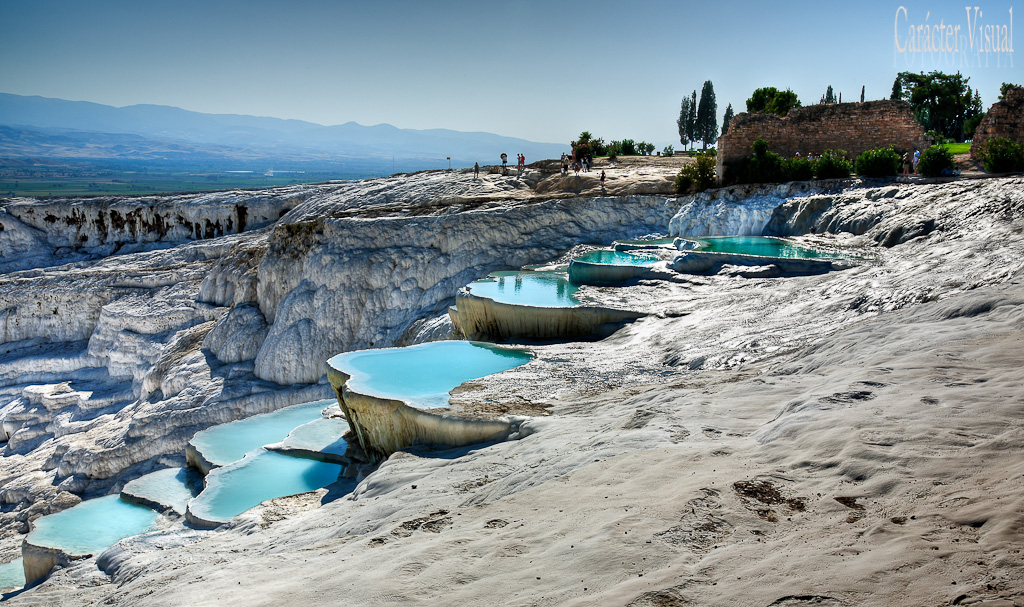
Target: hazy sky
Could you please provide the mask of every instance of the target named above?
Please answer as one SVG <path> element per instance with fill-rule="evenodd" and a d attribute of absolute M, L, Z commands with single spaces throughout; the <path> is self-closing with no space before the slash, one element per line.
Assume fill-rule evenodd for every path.
<path fill-rule="evenodd" d="M 747 2 L 633 1 L 460 2 L 431 0 L 409 2 L 154 0 L 1 0 L 0 5 L 0 92 L 88 101 L 117 106 L 151 103 L 210 113 L 231 113 L 301 119 L 322 124 L 387 122 L 403 128 L 441 128 L 489 132 L 547 142 L 565 142 L 587 129 L 608 140 L 626 138 L 678 145 L 675 123 L 681 98 L 710 79 L 715 84 L 720 116 L 728 103 L 743 112 L 746 98 L 760 85 L 794 89 L 805 104 L 817 102 L 830 83 L 846 102 L 859 99 L 862 84 L 868 99 L 888 97 L 897 71 L 961 71 L 981 93 L 985 107 L 995 101 L 1001 81 L 1024 82 L 1016 53 L 970 53 L 966 1 Z M 974 0 L 979 8 L 978 24 L 1010 27 L 1012 1 Z M 910 52 L 909 27 L 928 25 L 939 52 Z M 938 24 L 959 26 L 960 52 L 943 52 L 941 45 L 956 38 L 936 35 Z M 1024 50 L 1024 32 L 1012 42 Z M 1024 3 L 1016 18 L 1024 21 Z"/>

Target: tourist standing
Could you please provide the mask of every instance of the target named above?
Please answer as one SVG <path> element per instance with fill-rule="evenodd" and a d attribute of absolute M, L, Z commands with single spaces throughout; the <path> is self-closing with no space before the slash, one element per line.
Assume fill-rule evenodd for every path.
<path fill-rule="evenodd" d="M 902 159 L 903 168 L 902 173 L 904 175 L 909 175 L 911 164 L 910 152 L 908 151 L 903 154 Z"/>
<path fill-rule="evenodd" d="M 920 158 L 920 151 L 915 148 L 913 156 L 913 172 L 916 173 Z"/>
<path fill-rule="evenodd" d="M 606 171 L 602 170 L 600 175 L 600 179 L 601 187 L 603 188 L 605 184 L 606 176 L 605 172 Z"/>
<path fill-rule="evenodd" d="M 474 179 L 477 179 L 479 176 L 479 172 L 480 168 L 478 162 L 476 162 L 474 166 Z"/>

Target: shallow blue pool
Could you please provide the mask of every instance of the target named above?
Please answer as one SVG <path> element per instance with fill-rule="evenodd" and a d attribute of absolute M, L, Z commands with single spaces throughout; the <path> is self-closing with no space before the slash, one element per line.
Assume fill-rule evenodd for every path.
<path fill-rule="evenodd" d="M 498 272 L 484 279 L 470 283 L 467 287 L 472 294 L 505 303 L 541 307 L 570 307 L 580 305 L 580 301 L 575 298 L 578 287 L 570 283 L 564 273 L 538 271 L 536 272 Z"/>
<path fill-rule="evenodd" d="M 533 356 L 527 351 L 496 347 L 489 344 L 465 341 L 441 341 L 405 347 L 355 351 L 337 355 L 329 360 L 328 364 L 350 376 L 349 387 L 358 392 L 402 401 L 423 408 L 448 406 L 449 392 L 464 382 L 519 366 L 531 360 Z"/>
<path fill-rule="evenodd" d="M 6 589 L 19 588 L 25 585 L 25 581 L 23 559 L 19 557 L 7 563 L 0 564 L 0 589 Z"/>
<path fill-rule="evenodd" d="M 336 481 L 342 469 L 340 465 L 299 457 L 294 457 L 257 448 L 239 461 L 213 470 L 206 477 L 206 489 L 188 504 L 191 513 L 205 520 L 215 522 L 225 522 L 266 500 L 312 491 L 326 486 Z"/>
<path fill-rule="evenodd" d="M 656 255 L 633 253 L 611 250 L 595 250 L 587 253 L 573 259 L 584 262 L 610 265 L 629 266 L 647 266 L 655 264 L 660 260 Z"/>
<path fill-rule="evenodd" d="M 277 443 L 285 439 L 294 428 L 320 418 L 322 409 L 336 402 L 333 400 L 324 400 L 287 407 L 270 413 L 258 415 L 245 419 L 218 425 L 197 433 L 190 442 L 196 447 L 211 464 L 223 466 L 242 459 L 249 452 L 268 444 Z"/>
<path fill-rule="evenodd" d="M 698 243 L 696 251 L 742 254 L 773 257 L 812 259 L 810 258 L 831 258 L 842 257 L 842 255 L 802 247 L 780 238 L 753 236 L 730 236 L 726 237 L 710 237 L 687 239 Z"/>
<path fill-rule="evenodd" d="M 32 544 L 60 549 L 72 555 L 100 554 L 119 540 L 153 530 L 158 514 L 152 509 L 123 501 L 117 494 L 84 501 L 77 505 L 61 512 L 41 517 L 32 523 L 34 528 L 28 536 L 27 541 Z"/>

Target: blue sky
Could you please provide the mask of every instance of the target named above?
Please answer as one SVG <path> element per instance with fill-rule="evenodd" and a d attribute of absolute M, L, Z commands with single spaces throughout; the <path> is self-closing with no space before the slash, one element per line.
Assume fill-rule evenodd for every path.
<path fill-rule="evenodd" d="M 805 104 L 817 102 L 829 84 L 847 100 L 858 100 L 862 84 L 868 99 L 888 97 L 897 71 L 961 71 L 980 92 L 986 107 L 996 99 L 1001 81 L 1024 82 L 1017 54 L 898 53 L 896 33 L 915 25 L 960 25 L 966 39 L 966 2 L 808 2 L 570 1 L 452 2 L 234 1 L 4 0 L 0 5 L 0 92 L 89 101 L 117 106 L 152 103 L 211 113 L 232 113 L 302 119 L 322 124 L 387 122 L 403 128 L 440 128 L 491 132 L 538 141 L 564 142 L 586 129 L 606 139 L 630 138 L 678 146 L 674 125 L 681 97 L 712 79 L 721 115 L 730 101 L 738 113 L 753 90 L 761 85 L 794 89 Z M 1010 0 L 977 0 L 980 24 L 1010 25 Z M 1012 42 L 1024 50 L 1024 32 Z M 1013 21 L 1024 20 L 1024 4 Z"/>

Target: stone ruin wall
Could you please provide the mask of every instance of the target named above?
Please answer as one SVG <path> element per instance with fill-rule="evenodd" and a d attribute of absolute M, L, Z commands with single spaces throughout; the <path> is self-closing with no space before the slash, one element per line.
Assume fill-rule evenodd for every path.
<path fill-rule="evenodd" d="M 1024 141 L 1024 88 L 1015 87 L 1007 90 L 1004 100 L 992 105 L 976 129 L 971 148 L 971 158 L 979 159 L 982 146 L 990 139 L 1000 137 L 1008 138 L 1019 143 Z"/>
<path fill-rule="evenodd" d="M 761 113 L 742 113 L 735 116 L 731 122 L 727 133 L 719 139 L 717 162 L 718 184 L 729 183 L 728 172 L 730 164 L 749 155 L 752 143 L 759 137 L 766 139 L 771 150 L 785 157 L 793 157 L 798 151 L 803 157 L 809 153 L 820 154 L 829 149 L 843 149 L 851 160 L 865 150 L 892 145 L 900 152 L 914 148 L 923 149 L 930 143 L 925 137 L 923 128 L 914 117 L 910 105 L 902 101 L 881 100 L 861 103 L 826 104 L 794 108 L 784 117 Z"/>

